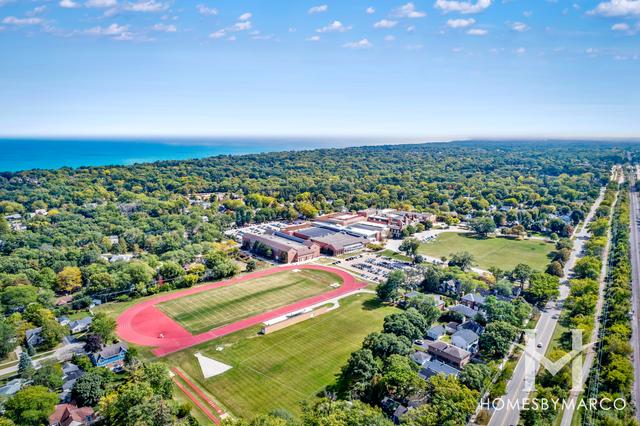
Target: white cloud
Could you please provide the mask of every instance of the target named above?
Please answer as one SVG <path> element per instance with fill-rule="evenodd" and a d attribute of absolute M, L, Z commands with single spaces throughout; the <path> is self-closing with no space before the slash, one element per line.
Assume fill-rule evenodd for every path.
<path fill-rule="evenodd" d="M 80 6 L 80 5 L 72 0 L 62 0 L 59 2 L 59 6 L 63 8 L 76 8 Z"/>
<path fill-rule="evenodd" d="M 365 49 L 373 47 L 373 44 L 367 39 L 365 38 L 358 41 L 350 42 L 343 45 L 343 47 L 353 49 Z"/>
<path fill-rule="evenodd" d="M 516 49 L 515 48 L 515 53 L 519 54 L 523 54 L 526 53 L 526 49 L 524 47 L 520 47 Z"/>
<path fill-rule="evenodd" d="M 115 0 L 89 0 L 85 2 L 85 6 L 87 7 L 96 8 L 104 8 L 113 7 L 117 5 L 117 1 Z"/>
<path fill-rule="evenodd" d="M 467 33 L 468 35 L 477 36 L 484 36 L 488 34 L 488 31 L 484 29 L 473 28 L 473 29 L 468 30 Z"/>
<path fill-rule="evenodd" d="M 395 10 L 394 15 L 401 18 L 421 18 L 426 16 L 426 12 L 416 10 L 414 3 L 410 2 L 401 6 Z"/>
<path fill-rule="evenodd" d="M 317 6 L 311 7 L 308 11 L 309 14 L 313 14 L 326 12 L 328 9 L 328 5 L 324 4 L 323 5 L 319 5 Z"/>
<path fill-rule="evenodd" d="M 47 8 L 47 6 L 45 5 L 41 5 L 34 8 L 34 9 L 26 13 L 28 17 L 29 16 L 35 16 L 40 14 L 44 12 Z"/>
<path fill-rule="evenodd" d="M 18 18 L 14 16 L 7 16 L 2 21 L 3 24 L 14 25 L 22 26 L 23 25 L 37 25 L 42 23 L 44 21 L 40 18 L 31 17 L 27 18 Z"/>
<path fill-rule="evenodd" d="M 474 18 L 471 18 L 467 19 L 450 19 L 447 21 L 447 25 L 451 28 L 462 28 L 467 27 L 474 24 L 476 22 Z"/>
<path fill-rule="evenodd" d="M 154 31 L 165 32 L 172 33 L 177 32 L 177 28 L 176 26 L 172 24 L 167 24 L 159 23 L 157 24 L 156 24 L 152 27 Z"/>
<path fill-rule="evenodd" d="M 388 35 L 384 37 L 384 40 L 388 42 L 391 42 L 396 40 L 396 37 L 392 35 Z"/>
<path fill-rule="evenodd" d="M 386 19 L 383 19 L 373 24 L 375 29 L 387 29 L 392 28 L 397 25 L 397 21 L 390 20 Z"/>
<path fill-rule="evenodd" d="M 591 10 L 588 14 L 596 14 L 604 16 L 640 16 L 640 0 L 611 0 L 606 2 L 602 2 L 597 5 L 595 9 Z"/>
<path fill-rule="evenodd" d="M 154 0 L 148 0 L 146 1 L 141 1 L 133 3 L 129 3 L 125 8 L 127 10 L 137 12 L 157 12 L 166 10 L 169 7 L 168 4 L 157 2 Z"/>
<path fill-rule="evenodd" d="M 226 31 L 223 29 L 216 31 L 209 34 L 209 37 L 215 39 L 217 39 L 222 38 L 226 36 Z"/>
<path fill-rule="evenodd" d="M 320 41 L 320 36 L 314 35 L 315 36 L 311 36 L 307 38 L 306 37 L 306 41 L 316 42 Z"/>
<path fill-rule="evenodd" d="M 239 16 L 238 19 L 240 21 L 247 21 L 251 19 L 253 15 L 251 15 L 253 14 L 248 12 Z"/>
<path fill-rule="evenodd" d="M 493 0 L 477 0 L 476 4 L 469 1 L 447 0 L 437 0 L 433 7 L 440 9 L 445 13 L 452 12 L 458 12 L 464 14 L 472 14 L 481 12 L 491 6 Z"/>
<path fill-rule="evenodd" d="M 627 23 L 615 23 L 611 28 L 611 30 L 616 31 L 627 31 L 631 28 L 630 27 Z"/>
<path fill-rule="evenodd" d="M 523 16 L 528 17 L 532 16 L 533 14 L 533 12 L 529 10 L 523 12 Z"/>
<path fill-rule="evenodd" d="M 205 6 L 207 5 L 200 4 L 196 6 L 197 12 L 203 15 L 212 16 L 218 15 L 218 11 L 216 8 L 212 8 Z"/>
<path fill-rule="evenodd" d="M 520 32 L 526 32 L 528 29 L 529 31 L 529 26 L 527 24 L 520 22 L 513 22 L 515 23 L 511 23 L 510 26 L 513 31 Z"/>
<path fill-rule="evenodd" d="M 369 14 L 373 14 L 375 13 L 375 9 L 373 7 L 369 7 L 366 9 L 366 13 Z"/>
<path fill-rule="evenodd" d="M 408 32 L 412 32 L 415 31 L 415 27 L 414 25 L 410 25 L 406 27 L 406 31 Z"/>
<path fill-rule="evenodd" d="M 316 30 L 316 31 L 320 33 L 337 32 L 345 32 L 350 30 L 352 26 L 346 26 L 341 23 L 342 22 L 335 20 L 337 21 L 334 21 L 330 24 L 326 26 L 320 28 Z"/>
<path fill-rule="evenodd" d="M 236 36 L 234 35 L 231 36 L 226 39 L 229 41 L 234 41 L 236 40 Z"/>
<path fill-rule="evenodd" d="M 128 31 L 128 26 L 124 25 L 118 25 L 117 23 L 113 23 L 107 27 L 103 27 L 99 26 L 98 27 L 94 27 L 85 31 L 86 34 L 96 36 L 119 37 L 122 39 L 125 39 L 122 37 L 129 37 L 132 35 Z"/>
<path fill-rule="evenodd" d="M 244 21 L 242 22 L 238 22 L 233 25 L 230 29 L 232 31 L 244 31 L 249 30 L 253 27 L 250 21 Z"/>

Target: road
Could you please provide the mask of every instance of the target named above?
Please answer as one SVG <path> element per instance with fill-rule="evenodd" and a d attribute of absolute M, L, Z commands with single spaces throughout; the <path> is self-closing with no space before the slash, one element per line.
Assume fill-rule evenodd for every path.
<path fill-rule="evenodd" d="M 74 338 L 74 341 L 67 343 L 63 346 L 57 349 L 50 354 L 36 359 L 32 359 L 33 366 L 37 368 L 45 361 L 51 360 L 62 361 L 66 361 L 70 359 L 74 353 L 78 354 L 83 353 L 84 342 L 76 341 Z M 18 369 L 18 362 L 12 366 L 0 369 L 0 377 L 10 374 L 16 373 Z"/>
<path fill-rule="evenodd" d="M 639 211 L 640 205 L 638 197 L 638 193 L 635 189 L 636 179 L 636 174 L 630 173 L 630 190 L 630 222 L 631 226 L 630 239 L 630 247 L 632 270 L 632 310 L 633 314 L 632 323 L 632 337 L 631 342 L 633 349 L 634 377 L 633 394 L 636 409 L 635 412 L 636 417 L 640 422 L 640 380 L 640 287 L 640 262 L 639 245 L 640 241 L 639 230 L 640 225 L 639 220 Z"/>
<path fill-rule="evenodd" d="M 558 303 L 550 302 L 542 313 L 536 326 L 537 343 L 542 343 L 542 348 L 534 348 L 538 354 L 545 354 L 558 321 L 561 311 L 557 306 L 562 306 L 564 301 L 569 294 L 568 279 L 569 274 L 583 250 L 584 245 L 589 238 L 589 233 L 586 225 L 593 219 L 596 211 L 603 199 L 605 188 L 602 188 L 599 196 L 595 201 L 585 219 L 585 225 L 574 235 L 574 243 L 570 258 L 565 265 L 565 277 L 561 283 Z M 525 355 L 523 354 L 515 367 L 512 377 L 507 386 L 507 392 L 502 398 L 506 404 L 503 409 L 494 411 L 488 426 L 504 426 L 517 425 L 519 420 L 519 407 L 528 394 L 525 390 L 525 376 L 526 370 Z M 538 363 L 534 361 L 536 371 L 538 368 Z M 520 400 L 520 405 L 515 402 Z"/>

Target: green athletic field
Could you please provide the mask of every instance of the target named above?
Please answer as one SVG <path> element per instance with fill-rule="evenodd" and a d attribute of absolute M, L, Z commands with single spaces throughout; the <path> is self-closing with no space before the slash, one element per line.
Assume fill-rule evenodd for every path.
<path fill-rule="evenodd" d="M 300 401 L 313 399 L 316 393 L 332 383 L 352 352 L 360 348 L 362 341 L 367 334 L 381 330 L 383 318 L 393 312 L 395 308 L 379 305 L 373 294 L 357 294 L 341 300 L 339 308 L 317 317 L 264 336 L 256 335 L 260 327 L 247 329 L 168 356 L 162 362 L 178 366 L 188 374 L 193 382 L 205 389 L 226 409 L 235 415 L 250 418 L 277 408 L 284 408 L 294 413 L 300 413 Z M 232 366 L 232 369 L 219 376 L 204 380 L 194 352 L 200 352 L 204 355 Z"/>
<path fill-rule="evenodd" d="M 517 240 L 505 238 L 491 238 L 481 239 L 469 234 L 449 232 L 445 232 L 438 235 L 434 241 L 422 244 L 417 253 L 439 258 L 443 256 L 449 258 L 452 253 L 466 251 L 472 254 L 478 267 L 484 269 L 494 266 L 503 269 L 512 269 L 519 263 L 525 263 L 538 270 L 543 271 L 549 262 L 547 255 L 554 249 L 554 245 L 540 240 Z"/>
<path fill-rule="evenodd" d="M 315 270 L 302 269 L 297 272 L 291 270 L 272 274 L 267 276 L 253 279 L 172 300 L 158 304 L 158 308 L 175 320 L 191 333 L 198 334 L 226 324 L 230 323 L 283 306 L 332 290 L 331 283 L 342 283 L 341 278 L 330 272 Z"/>

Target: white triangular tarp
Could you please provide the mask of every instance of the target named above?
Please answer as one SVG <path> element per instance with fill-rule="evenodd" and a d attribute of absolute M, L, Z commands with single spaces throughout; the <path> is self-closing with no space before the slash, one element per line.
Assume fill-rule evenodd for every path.
<path fill-rule="evenodd" d="M 207 357 L 198 352 L 199 353 L 195 353 L 195 357 L 197 358 L 201 368 L 203 375 L 205 379 L 221 374 L 233 367 L 230 366 L 215 360 Z"/>

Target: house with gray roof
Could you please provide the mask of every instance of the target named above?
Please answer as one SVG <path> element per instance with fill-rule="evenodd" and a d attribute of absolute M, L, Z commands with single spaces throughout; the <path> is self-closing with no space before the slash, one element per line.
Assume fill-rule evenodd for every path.
<path fill-rule="evenodd" d="M 428 352 L 435 358 L 448 363 L 459 369 L 469 362 L 471 355 L 469 351 L 463 349 L 442 341 L 434 341 L 432 342 L 424 342 L 425 345 L 428 345 Z"/>
<path fill-rule="evenodd" d="M 461 303 L 477 311 L 483 307 L 485 303 L 486 299 L 484 296 L 479 293 L 475 292 L 476 293 L 468 293 L 464 295 L 461 299 Z"/>
<path fill-rule="evenodd" d="M 456 312 L 464 316 L 465 318 L 470 319 L 474 319 L 479 313 L 479 312 L 465 305 L 460 304 L 452 306 L 448 309 L 451 311 Z"/>
<path fill-rule="evenodd" d="M 87 316 L 83 318 L 78 320 L 70 321 L 68 325 L 70 330 L 72 334 L 83 332 L 88 330 L 92 322 L 93 317 L 89 316 Z"/>
<path fill-rule="evenodd" d="M 453 334 L 451 338 L 451 343 L 457 347 L 473 353 L 477 352 L 478 346 L 479 336 L 471 330 L 463 329 Z"/>
<path fill-rule="evenodd" d="M 440 325 L 437 325 L 432 327 L 427 331 L 426 336 L 428 339 L 433 340 L 437 340 L 441 337 L 446 334 L 446 331 L 444 326 Z"/>
<path fill-rule="evenodd" d="M 19 379 L 14 379 L 6 383 L 4 386 L 0 387 L 0 396 L 8 397 L 13 395 L 19 391 L 22 387 L 24 383 L 23 379 L 17 378 Z"/>
<path fill-rule="evenodd" d="M 29 349 L 33 350 L 39 345 L 43 342 L 43 338 L 41 334 L 42 330 L 42 327 L 39 327 L 31 329 L 25 331 L 25 343 Z"/>
<path fill-rule="evenodd" d="M 120 370 L 124 363 L 124 359 L 128 349 L 127 343 L 122 342 L 118 342 L 104 347 L 100 351 L 90 354 L 89 357 L 95 366 L 106 367 L 112 370 Z"/>
<path fill-rule="evenodd" d="M 419 376 L 427 381 L 431 377 L 438 374 L 444 374 L 446 377 L 451 375 L 456 377 L 460 374 L 460 370 L 457 369 L 441 361 L 437 360 L 432 360 L 423 364 L 419 372 Z"/>
<path fill-rule="evenodd" d="M 431 356 L 427 353 L 423 351 L 416 351 L 410 355 L 410 358 L 417 364 L 421 366 L 426 362 L 430 360 L 431 360 Z"/>
<path fill-rule="evenodd" d="M 458 329 L 463 329 L 472 331 L 478 335 L 482 335 L 483 331 L 484 333 L 484 328 L 481 324 L 476 321 L 472 320 L 468 320 L 459 326 Z"/>

